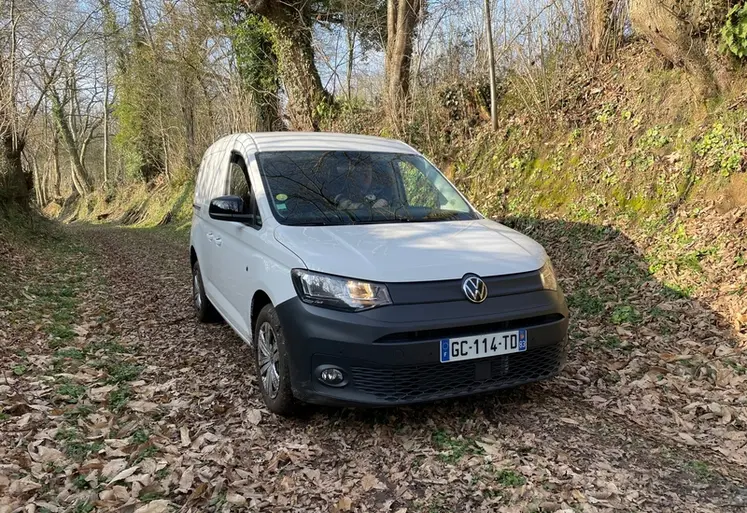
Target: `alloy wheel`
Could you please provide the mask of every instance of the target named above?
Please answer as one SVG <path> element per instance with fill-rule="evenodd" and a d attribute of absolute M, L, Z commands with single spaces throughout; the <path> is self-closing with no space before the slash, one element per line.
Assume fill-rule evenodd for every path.
<path fill-rule="evenodd" d="M 202 306 L 202 296 L 199 276 L 199 272 L 196 268 L 193 272 L 193 299 L 195 308 L 199 311 Z"/>
<path fill-rule="evenodd" d="M 279 351 L 276 336 L 273 328 L 269 322 L 265 322 L 259 327 L 257 346 L 260 375 L 265 393 L 272 399 L 277 397 L 280 386 L 280 377 L 278 368 L 279 356 Z"/>

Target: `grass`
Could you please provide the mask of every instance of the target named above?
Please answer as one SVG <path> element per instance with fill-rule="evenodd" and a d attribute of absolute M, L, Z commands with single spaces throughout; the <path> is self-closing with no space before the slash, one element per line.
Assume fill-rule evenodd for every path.
<path fill-rule="evenodd" d="M 145 503 L 151 502 L 155 500 L 161 499 L 165 498 L 163 494 L 159 492 L 155 492 L 151 491 L 152 492 L 146 492 L 142 494 L 139 496 L 139 500 Z"/>
<path fill-rule="evenodd" d="M 86 480 L 87 476 L 85 475 L 79 474 L 73 479 L 73 483 L 75 487 L 81 490 L 89 489 L 91 488 L 90 483 Z"/>
<path fill-rule="evenodd" d="M 139 463 L 148 458 L 154 457 L 159 451 L 157 447 L 153 445 L 149 445 L 143 449 L 138 453 L 133 462 L 135 464 Z"/>
<path fill-rule="evenodd" d="M 47 222 L 35 218 L 31 222 L 16 224 L 0 235 L 0 239 L 10 240 L 12 246 L 20 249 L 20 254 L 31 253 L 31 257 L 44 265 L 26 265 L 22 270 L 7 269 L 7 276 L 15 275 L 17 279 L 1 280 L 4 292 L 0 297 L 0 310 L 9 311 L 9 321 L 23 323 L 33 322 L 40 330 L 48 335 L 48 346 L 55 349 L 66 346 L 78 336 L 75 330 L 87 266 L 81 247 L 73 243 Z M 18 365 L 12 369 L 17 376 L 24 375 L 28 370 L 27 365 Z"/>
<path fill-rule="evenodd" d="M 737 362 L 732 359 L 725 359 L 724 362 L 725 363 L 731 367 L 737 374 L 742 375 L 747 374 L 747 367 L 743 366 Z"/>
<path fill-rule="evenodd" d="M 617 325 L 624 324 L 631 324 L 636 325 L 641 322 L 641 314 L 633 307 L 629 305 L 619 305 L 612 311 L 610 319 L 612 323 Z"/>
<path fill-rule="evenodd" d="M 103 366 L 109 375 L 106 381 L 109 384 L 116 384 L 124 382 L 132 381 L 138 378 L 143 369 L 142 366 L 127 362 L 117 361 L 112 362 L 108 362 Z"/>
<path fill-rule="evenodd" d="M 71 513 L 90 513 L 95 509 L 95 505 L 87 501 L 82 501 L 77 503 Z"/>
<path fill-rule="evenodd" d="M 708 465 L 704 462 L 697 460 L 693 460 L 687 463 L 687 468 L 689 469 L 695 474 L 702 479 L 706 479 L 712 476 L 712 471 Z"/>
<path fill-rule="evenodd" d="M 111 354 L 130 353 L 133 351 L 129 348 L 124 346 L 113 339 L 98 341 L 89 344 L 86 349 L 88 352 L 93 353 L 103 352 L 105 354 Z"/>
<path fill-rule="evenodd" d="M 93 407 L 86 405 L 80 405 L 69 409 L 65 411 L 63 415 L 67 421 L 76 421 L 77 419 L 84 418 L 94 412 Z"/>
<path fill-rule="evenodd" d="M 666 287 L 665 292 L 667 296 L 671 299 L 686 299 L 692 297 L 696 291 L 696 287 L 693 285 L 689 285 L 685 286 L 674 283 L 666 283 Z"/>
<path fill-rule="evenodd" d="M 76 402 L 85 394 L 86 390 L 84 386 L 67 382 L 57 387 L 57 394 L 63 397 L 68 402 Z"/>
<path fill-rule="evenodd" d="M 470 439 L 458 438 L 452 436 L 444 430 L 438 430 L 432 433 L 432 440 L 436 448 L 440 450 L 439 459 L 445 463 L 449 464 L 453 464 L 457 462 L 466 455 L 475 454 L 482 454 L 483 450 Z"/>
<path fill-rule="evenodd" d="M 600 297 L 593 294 L 586 288 L 581 288 L 567 296 L 567 300 L 570 307 L 579 310 L 579 312 L 586 316 L 597 316 L 602 314 L 605 310 L 605 301 Z"/>
<path fill-rule="evenodd" d="M 57 359 L 61 359 L 84 360 L 86 355 L 83 351 L 77 348 L 64 348 L 56 351 L 53 356 Z"/>
<path fill-rule="evenodd" d="M 620 338 L 616 335 L 605 335 L 600 338 L 601 344 L 605 347 L 612 349 L 618 349 L 622 347 L 622 342 Z"/>
<path fill-rule="evenodd" d="M 149 433 L 145 429 L 139 428 L 131 435 L 131 439 L 134 444 L 140 445 L 146 443 L 149 439 Z"/>
<path fill-rule="evenodd" d="M 121 384 L 109 393 L 108 400 L 108 404 L 111 410 L 116 413 L 122 410 L 130 399 L 132 394 L 132 392 L 129 386 L 125 384 Z"/>
<path fill-rule="evenodd" d="M 59 430 L 55 438 L 56 440 L 60 441 L 63 452 L 72 459 L 78 461 L 83 461 L 91 454 L 99 451 L 103 448 L 103 444 L 97 441 L 93 442 L 88 442 L 82 438 L 79 431 L 75 428 L 70 427 Z"/>
<path fill-rule="evenodd" d="M 508 469 L 502 469 L 496 473 L 496 479 L 501 486 L 510 487 L 517 487 L 526 484 L 526 478 L 520 474 L 512 470 Z"/>
<path fill-rule="evenodd" d="M 77 335 L 75 331 L 68 326 L 59 324 L 54 324 L 48 329 L 48 333 L 56 340 L 50 342 L 50 345 L 59 347 L 62 342 L 67 341 L 73 338 Z"/>

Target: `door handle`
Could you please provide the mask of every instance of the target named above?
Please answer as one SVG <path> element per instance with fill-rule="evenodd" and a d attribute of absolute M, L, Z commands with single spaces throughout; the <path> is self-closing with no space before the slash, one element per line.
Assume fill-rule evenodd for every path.
<path fill-rule="evenodd" d="M 213 240 L 216 245 L 220 247 L 222 244 L 222 238 L 219 236 L 215 236 Z"/>
<path fill-rule="evenodd" d="M 212 242 L 213 242 L 214 238 L 213 232 L 207 232 L 206 235 L 207 239 Z"/>

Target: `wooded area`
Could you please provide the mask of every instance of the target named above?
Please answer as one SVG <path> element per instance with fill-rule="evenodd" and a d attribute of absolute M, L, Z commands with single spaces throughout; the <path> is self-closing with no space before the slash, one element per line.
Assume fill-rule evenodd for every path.
<path fill-rule="evenodd" d="M 745 513 L 747 504 L 747 2 L 724 0 L 0 0 L 0 512 L 138 513 L 264 511 L 438 513 L 609 513 L 614 512 Z M 205 324 L 194 321 L 195 276 L 189 260 L 195 174 L 206 147 L 231 131 L 312 130 L 372 134 L 404 140 L 437 165 L 480 213 L 539 242 L 550 256 L 569 309 L 568 358 L 563 372 L 551 380 L 500 392 L 421 405 L 383 409 L 315 408 L 292 420 L 271 414 L 262 398 L 256 352 L 225 323 Z M 350 226 L 289 227 L 333 252 L 345 245 L 387 257 L 432 242 L 448 258 L 502 263 L 507 257 L 476 239 L 458 239 L 436 225 L 448 224 L 460 233 L 494 224 L 481 220 L 357 227 L 390 238 L 391 244 L 344 242 Z M 398 382 L 434 371 L 440 383 L 462 384 L 443 378 L 436 360 L 411 368 L 394 361 Z M 437 330 L 410 332 L 377 340 L 410 347 Z M 227 230 L 260 241 L 274 238 L 268 221 L 259 232 L 226 222 Z M 461 314 L 448 302 L 439 310 L 465 326 L 484 317 Z M 488 365 L 495 376 L 510 376 L 514 364 L 502 356 Z M 256 278 L 254 263 L 252 256 L 238 273 Z M 496 237 L 522 241 L 496 224 Z M 397 306 L 420 317 L 417 303 Z M 552 314 L 524 320 L 544 324 Z M 362 313 L 362 325 L 380 314 Z M 461 245 L 485 255 L 471 258 Z M 428 264 L 412 257 L 409 266 Z"/>
<path fill-rule="evenodd" d="M 491 4 L 470 0 L 331 0 L 282 2 L 278 0 L 41 0 L 4 0 L 0 1 L 0 131 L 2 138 L 0 194 L 4 203 L 45 205 L 53 201 L 61 204 L 100 188 L 115 193 L 117 186 L 132 181 L 192 180 L 203 151 L 220 134 L 238 131 L 333 129 L 390 135 L 416 143 L 446 128 L 431 115 L 434 107 L 450 109 L 447 89 L 464 87 L 476 93 L 459 106 L 474 125 L 489 126 L 490 100 L 481 90 L 511 86 L 520 90 L 538 116 L 548 115 L 555 83 L 563 83 L 566 70 L 579 67 L 593 71 L 599 62 L 614 60 L 620 47 L 637 38 L 645 38 L 671 65 L 684 67 L 693 79 L 693 98 L 704 100 L 718 95 L 741 70 L 746 48 L 747 11 L 742 3 L 726 0 L 550 0 L 546 3 L 492 1 L 492 19 L 484 20 Z M 489 62 L 494 54 L 498 73 L 491 81 Z"/>

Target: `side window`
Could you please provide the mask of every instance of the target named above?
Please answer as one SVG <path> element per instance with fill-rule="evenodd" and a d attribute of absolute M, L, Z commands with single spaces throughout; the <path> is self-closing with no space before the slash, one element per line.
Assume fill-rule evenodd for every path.
<path fill-rule="evenodd" d="M 229 165 L 227 195 L 237 196 L 243 199 L 246 205 L 248 206 L 250 198 L 250 186 L 243 167 L 243 159 L 234 156 Z M 234 161 L 235 160 L 241 160 L 241 163 Z"/>
<path fill-rule="evenodd" d="M 240 197 L 244 203 L 244 213 L 250 214 L 254 214 L 254 222 L 248 224 L 254 227 L 258 228 L 262 226 L 262 221 L 258 211 L 255 196 L 248 178 L 247 166 L 242 156 L 233 153 L 230 160 L 226 192 L 227 195 L 236 196 Z"/>
<path fill-rule="evenodd" d="M 399 161 L 397 165 L 402 181 L 408 205 L 410 206 L 425 207 L 435 209 L 439 208 L 440 204 L 438 191 L 428 178 L 416 167 L 411 163 L 404 161 Z"/>

